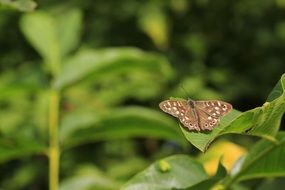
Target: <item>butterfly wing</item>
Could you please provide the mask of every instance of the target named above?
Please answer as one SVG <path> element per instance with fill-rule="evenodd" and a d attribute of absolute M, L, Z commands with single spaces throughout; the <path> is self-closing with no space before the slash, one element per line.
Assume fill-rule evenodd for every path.
<path fill-rule="evenodd" d="M 168 100 L 161 102 L 159 105 L 160 109 L 161 109 L 165 112 L 173 116 L 178 118 L 183 125 L 190 130 L 195 130 L 200 131 L 200 129 L 198 125 L 197 119 L 193 110 L 188 104 L 186 100 Z"/>
<path fill-rule="evenodd" d="M 210 116 L 218 119 L 223 116 L 230 112 L 232 109 L 232 105 L 226 102 L 215 100 L 208 100 L 204 101 L 197 101 L 196 100 L 195 105 L 198 111 L 199 109 L 201 110 Z"/>
<path fill-rule="evenodd" d="M 219 122 L 219 118 L 212 117 L 211 115 L 198 108 L 196 108 L 196 111 L 198 116 L 198 120 L 199 126 L 201 129 L 202 130 L 211 130 L 215 127 L 218 126 Z"/>

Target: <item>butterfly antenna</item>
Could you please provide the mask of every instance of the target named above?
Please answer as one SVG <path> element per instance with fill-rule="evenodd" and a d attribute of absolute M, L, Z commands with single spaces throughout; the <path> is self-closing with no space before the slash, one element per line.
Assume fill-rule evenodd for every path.
<path fill-rule="evenodd" d="M 184 86 L 181 84 L 180 86 L 183 90 L 187 96 L 189 99 L 190 97 L 189 93 L 185 90 Z"/>

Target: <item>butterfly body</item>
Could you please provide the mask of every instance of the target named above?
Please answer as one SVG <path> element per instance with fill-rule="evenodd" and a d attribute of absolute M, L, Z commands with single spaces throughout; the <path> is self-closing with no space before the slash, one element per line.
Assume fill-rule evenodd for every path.
<path fill-rule="evenodd" d="M 183 125 L 185 127 L 189 130 L 194 130 L 198 131 L 203 130 L 211 130 L 219 124 L 220 118 L 231 111 L 233 107 L 229 103 L 217 100 L 213 100 L 197 101 L 190 99 L 186 100 L 166 100 L 160 103 L 159 106 L 163 111 L 173 116 L 178 118 Z"/>

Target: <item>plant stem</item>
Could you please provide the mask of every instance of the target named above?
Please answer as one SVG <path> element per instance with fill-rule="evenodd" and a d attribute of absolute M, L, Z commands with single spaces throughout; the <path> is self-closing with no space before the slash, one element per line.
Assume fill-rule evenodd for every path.
<path fill-rule="evenodd" d="M 54 89 L 50 89 L 49 102 L 49 151 L 49 190 L 58 190 L 59 167 L 59 161 L 60 153 L 58 135 L 58 130 L 59 110 L 59 102 L 60 96 L 58 91 Z"/>

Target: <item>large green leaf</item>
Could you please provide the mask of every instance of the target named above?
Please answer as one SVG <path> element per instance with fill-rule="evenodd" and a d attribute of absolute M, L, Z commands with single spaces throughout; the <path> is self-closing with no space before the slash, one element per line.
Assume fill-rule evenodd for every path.
<path fill-rule="evenodd" d="M 247 111 L 243 113 L 234 110 L 230 113 L 224 117 L 223 117 L 219 126 L 208 132 L 190 132 L 186 130 L 182 127 L 181 128 L 187 140 L 195 146 L 200 150 L 204 152 L 212 141 L 216 138 L 221 135 L 232 133 L 241 134 L 253 135 L 258 136 L 272 140 L 274 140 L 274 137 L 279 129 L 281 120 L 285 110 L 285 96 L 284 92 L 285 84 L 285 73 L 281 78 L 278 85 L 273 90 L 274 95 L 269 96 L 272 97 L 270 102 L 266 102 L 263 106 Z"/>
<path fill-rule="evenodd" d="M 112 74 L 112 75 L 124 72 L 138 72 L 147 71 L 156 75 L 158 80 L 167 81 L 172 75 L 172 70 L 169 64 L 166 59 L 162 56 L 156 54 L 144 52 L 138 49 L 134 48 L 107 48 L 109 49 L 98 50 L 86 49 L 78 52 L 76 55 L 69 59 L 62 69 L 62 71 L 55 82 L 55 87 L 60 88 L 67 86 L 83 79 L 89 76 L 91 76 L 95 79 L 101 76 L 108 75 Z"/>
<path fill-rule="evenodd" d="M 224 184 L 227 187 L 229 187 L 235 182 L 248 179 L 266 177 L 272 177 L 285 176 L 285 164 L 284 160 L 285 154 L 285 132 L 279 132 L 276 137 L 276 142 L 269 141 L 264 139 L 259 142 L 253 147 L 250 150 L 247 156 L 239 160 L 236 164 L 231 173 L 231 176 L 228 177 Z"/>
<path fill-rule="evenodd" d="M 72 114 L 64 118 L 60 130 L 60 138 L 64 146 L 68 146 L 67 147 L 92 141 L 118 139 L 122 138 L 143 137 L 152 137 L 164 139 L 173 140 L 184 146 L 185 144 L 183 137 L 178 128 L 175 128 L 175 122 L 162 113 L 150 109 L 139 107 L 122 107 L 113 109 L 101 114 L 87 112 Z"/>
<path fill-rule="evenodd" d="M 144 189 L 153 190 L 162 190 L 181 189 L 189 187 L 199 183 L 203 181 L 208 178 L 208 176 L 205 171 L 201 164 L 192 158 L 188 156 L 182 155 L 176 155 L 158 161 L 156 162 L 140 173 L 138 174 L 125 184 L 121 189 L 124 190 L 146 190 Z"/>
<path fill-rule="evenodd" d="M 22 137 L 0 137 L 0 163 L 3 162 L 7 161 L 12 159 L 21 158 L 24 156 L 30 156 L 34 154 L 44 154 L 46 150 L 46 146 L 39 142 L 32 139 L 30 139 Z"/>

